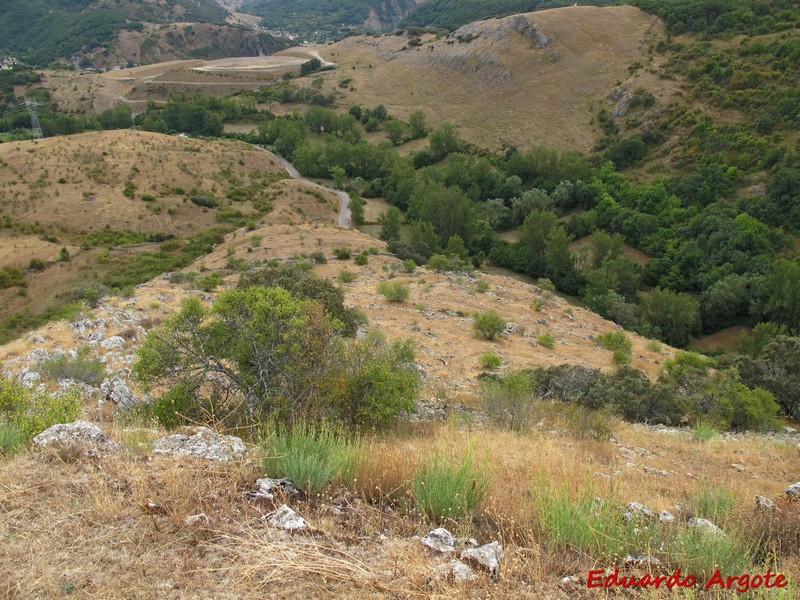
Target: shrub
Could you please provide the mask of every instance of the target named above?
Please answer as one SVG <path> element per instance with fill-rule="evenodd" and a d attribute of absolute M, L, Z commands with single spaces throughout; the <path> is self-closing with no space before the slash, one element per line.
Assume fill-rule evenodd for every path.
<path fill-rule="evenodd" d="M 327 264 L 327 259 L 323 252 L 319 251 L 313 251 L 309 256 L 310 259 L 314 261 L 315 264 Z"/>
<path fill-rule="evenodd" d="M 432 255 L 426 264 L 426 268 L 438 272 L 445 272 L 453 270 L 453 266 L 449 258 L 445 256 L 440 254 Z"/>
<path fill-rule="evenodd" d="M 351 258 L 352 252 L 351 248 L 344 247 L 334 248 L 334 254 L 337 259 L 342 260 L 346 260 Z"/>
<path fill-rule="evenodd" d="M 365 337 L 341 349 L 337 354 L 337 365 L 333 370 L 332 376 L 322 383 L 320 392 L 339 419 L 353 428 L 385 429 L 399 414 L 411 412 L 415 398 L 420 386 L 420 374 L 414 362 L 414 352 L 410 341 L 398 341 L 388 344 L 379 332 L 369 332 Z"/>
<path fill-rule="evenodd" d="M 142 407 L 136 407 L 134 410 L 155 418 L 160 426 L 166 429 L 173 429 L 182 425 L 208 421 L 207 416 L 199 413 L 194 391 L 190 385 L 178 384 L 173 386 L 166 392 Z"/>
<path fill-rule="evenodd" d="M 0 454 L 5 455 L 11 455 L 26 442 L 26 436 L 18 424 L 7 421 L 4 419 L 0 419 Z"/>
<path fill-rule="evenodd" d="M 481 381 L 480 389 L 483 408 L 492 423 L 498 426 L 515 431 L 523 431 L 528 429 L 533 418 L 534 406 L 532 395 L 533 389 L 533 383 L 529 372 L 515 371 L 501 377 L 495 377 Z"/>
<path fill-rule="evenodd" d="M 360 253 L 354 257 L 354 263 L 359 266 L 363 266 L 368 264 L 368 257 L 366 253 Z"/>
<path fill-rule="evenodd" d="M 415 271 L 416 267 L 416 263 L 411 259 L 405 259 L 402 264 L 403 271 L 407 274 L 411 274 Z"/>
<path fill-rule="evenodd" d="M 38 371 L 46 378 L 52 381 L 66 379 L 78 381 L 96 387 L 107 377 L 104 365 L 99 360 L 88 355 L 88 348 L 80 348 L 76 357 L 72 358 L 65 354 L 48 358 L 39 363 Z"/>
<path fill-rule="evenodd" d="M 198 284 L 199 289 L 205 292 L 210 292 L 214 291 L 217 287 L 223 283 L 223 280 L 218 273 L 214 272 L 199 279 Z"/>
<path fill-rule="evenodd" d="M 647 344 L 646 343 L 646 348 L 648 351 L 660 354 L 662 352 L 663 348 L 662 344 L 656 340 L 649 340 Z"/>
<path fill-rule="evenodd" d="M 435 521 L 440 522 L 448 520 L 457 521 L 470 518 L 483 498 L 489 486 L 490 476 L 485 464 L 473 465 L 473 453 L 471 449 L 462 460 L 452 457 L 448 460 L 442 459 L 438 451 L 415 472 L 412 484 L 412 491 L 415 504 L 422 513 Z"/>
<path fill-rule="evenodd" d="M 381 281 L 377 287 L 377 291 L 385 297 L 390 302 L 405 302 L 409 296 L 409 288 L 400 281 Z"/>
<path fill-rule="evenodd" d="M 266 473 L 271 477 L 287 477 L 293 481 L 298 488 L 310 496 L 317 496 L 333 481 L 338 478 L 342 481 L 350 480 L 357 467 L 360 451 L 360 440 L 356 438 L 349 438 L 336 428 L 328 427 L 315 427 L 300 423 L 288 430 L 283 428 L 269 428 L 261 445 L 264 457 L 263 464 Z"/>
<path fill-rule="evenodd" d="M 140 195 L 140 199 L 143 201 L 148 202 L 153 202 L 157 199 L 154 195 L 146 193 L 144 193 Z"/>
<path fill-rule="evenodd" d="M 74 392 L 62 392 L 55 394 L 47 394 L 29 390 L 18 384 L 0 380 L 0 420 L 14 428 L 18 432 L 27 440 L 55 424 L 73 422 L 78 415 L 82 404 L 79 395 Z"/>
<path fill-rule="evenodd" d="M 554 336 L 548 333 L 540 334 L 536 339 L 539 344 L 546 348 L 551 349 L 555 346 L 556 340 Z"/>
<path fill-rule="evenodd" d="M 338 281 L 343 284 L 350 283 L 356 280 L 357 274 L 347 269 L 342 269 L 337 277 Z"/>
<path fill-rule="evenodd" d="M 508 323 L 494 310 L 490 310 L 476 315 L 473 325 L 474 332 L 480 338 L 487 340 L 492 340 L 502 333 Z"/>
<path fill-rule="evenodd" d="M 327 314 L 342 325 L 344 335 L 353 336 L 362 321 L 356 310 L 344 306 L 344 294 L 342 290 L 329 280 L 321 278 L 312 272 L 304 270 L 297 265 L 275 263 L 259 270 L 243 275 L 238 285 L 239 289 L 259 286 L 270 287 L 282 287 L 297 297 L 318 301 L 323 305 Z"/>
<path fill-rule="evenodd" d="M 499 367 L 501 364 L 501 360 L 499 356 L 491 352 L 484 352 L 479 359 L 479 363 L 482 369 L 493 369 Z"/>
<path fill-rule="evenodd" d="M 213 196 L 207 195 L 194 195 L 189 199 L 192 203 L 198 206 L 209 208 L 214 208 L 218 206 L 217 200 Z"/>
<path fill-rule="evenodd" d="M 613 351 L 613 360 L 615 364 L 626 364 L 630 362 L 632 350 L 632 342 L 625 333 L 620 331 L 601 334 L 597 338 L 598 343 L 605 349 Z"/>
<path fill-rule="evenodd" d="M 475 288 L 478 293 L 483 293 L 487 292 L 489 288 L 489 284 L 485 281 L 484 280 L 480 280 L 476 282 Z"/>
<path fill-rule="evenodd" d="M 718 432 L 713 426 L 702 421 L 697 421 L 692 430 L 693 438 L 698 441 L 708 441 L 714 438 Z"/>

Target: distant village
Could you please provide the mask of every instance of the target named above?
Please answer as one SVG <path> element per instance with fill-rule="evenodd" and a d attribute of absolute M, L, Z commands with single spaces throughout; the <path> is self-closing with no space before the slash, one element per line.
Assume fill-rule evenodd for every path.
<path fill-rule="evenodd" d="M 10 70 L 13 66 L 17 64 L 18 61 L 13 57 L 5 57 L 0 60 L 0 70 Z"/>

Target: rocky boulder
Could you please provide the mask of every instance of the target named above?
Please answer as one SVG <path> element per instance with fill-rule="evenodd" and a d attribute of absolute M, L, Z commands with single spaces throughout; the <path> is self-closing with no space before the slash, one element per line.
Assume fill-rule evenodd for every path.
<path fill-rule="evenodd" d="M 461 560 L 475 567 L 485 569 L 496 582 L 499 578 L 499 572 L 500 562 L 504 553 L 502 546 L 496 541 L 479 547 L 466 549 L 461 552 Z"/>
<path fill-rule="evenodd" d="M 692 518 L 688 520 L 688 525 L 697 529 L 704 534 L 715 535 L 724 535 L 723 531 L 711 521 L 704 518 Z"/>
<path fill-rule="evenodd" d="M 133 392 L 122 378 L 118 377 L 114 377 L 110 379 L 106 379 L 101 383 L 100 387 L 103 397 L 98 404 L 101 406 L 106 402 L 111 402 L 120 410 L 126 411 L 143 402 L 143 400 Z"/>
<path fill-rule="evenodd" d="M 420 540 L 423 545 L 436 552 L 443 553 L 454 553 L 458 545 L 459 541 L 455 536 L 446 529 L 442 528 L 437 528 L 429 533 Z"/>
<path fill-rule="evenodd" d="M 309 522 L 285 504 L 262 518 L 267 525 L 289 531 L 296 531 L 305 530 L 310 528 Z"/>
<path fill-rule="evenodd" d="M 300 496 L 300 493 L 290 479 L 286 478 L 275 479 L 271 478 L 262 478 L 255 481 L 257 489 L 250 491 L 246 493 L 247 498 L 254 500 L 263 500 L 270 501 L 274 500 L 276 495 L 281 495 L 295 497 Z"/>
<path fill-rule="evenodd" d="M 88 454 L 117 451 L 121 448 L 119 444 L 110 440 L 96 424 L 83 420 L 67 424 L 57 424 L 42 432 L 33 438 L 34 445 L 41 448 L 52 446 L 59 446 L 77 448 Z"/>
<path fill-rule="evenodd" d="M 456 583 L 462 583 L 472 581 L 477 578 L 475 574 L 470 567 L 459 560 L 455 559 L 450 562 L 440 565 L 434 568 L 434 573 L 438 576 L 447 579 Z"/>
<path fill-rule="evenodd" d="M 153 450 L 154 454 L 172 455 L 194 457 L 222 461 L 243 460 L 246 456 L 247 450 L 245 445 L 241 439 L 237 437 L 218 433 L 205 426 L 184 428 L 181 432 L 165 436 L 156 441 Z"/>
<path fill-rule="evenodd" d="M 788 487 L 785 491 L 786 494 L 790 500 L 800 500 L 800 482 L 798 482 Z"/>

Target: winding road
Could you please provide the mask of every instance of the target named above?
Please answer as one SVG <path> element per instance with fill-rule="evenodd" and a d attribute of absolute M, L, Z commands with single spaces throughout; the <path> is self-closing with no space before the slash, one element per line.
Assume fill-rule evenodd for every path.
<path fill-rule="evenodd" d="M 349 206 L 349 193 L 324 186 L 309 180 L 301 175 L 293 165 L 287 160 L 262 147 L 253 145 L 257 148 L 268 153 L 273 158 L 283 165 L 285 169 L 293 179 L 303 182 L 323 191 L 329 192 L 334 194 L 340 199 L 340 208 L 338 220 L 339 227 L 351 228 L 351 214 Z"/>

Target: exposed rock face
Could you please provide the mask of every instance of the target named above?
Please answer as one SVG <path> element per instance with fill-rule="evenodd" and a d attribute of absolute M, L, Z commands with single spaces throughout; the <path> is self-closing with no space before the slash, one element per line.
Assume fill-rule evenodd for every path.
<path fill-rule="evenodd" d="M 110 441 L 98 426 L 85 420 L 81 420 L 68 424 L 57 424 L 42 432 L 33 438 L 34 446 L 45 447 L 52 445 L 59 445 L 69 447 L 78 447 L 89 453 L 118 451 L 120 447 L 118 443 Z"/>
<path fill-rule="evenodd" d="M 266 524 L 271 526 L 289 531 L 298 531 L 311 528 L 309 523 L 287 505 L 283 505 L 278 509 L 262 517 Z"/>
<path fill-rule="evenodd" d="M 489 543 L 477 548 L 466 549 L 461 552 L 461 560 L 475 566 L 487 570 L 495 581 L 499 579 L 499 573 L 500 561 L 503 557 L 504 551 L 501 545 L 496 541 Z"/>
<path fill-rule="evenodd" d="M 100 388 L 104 398 L 99 402 L 101 406 L 105 401 L 109 401 L 116 405 L 120 410 L 127 411 L 136 405 L 141 403 L 142 399 L 138 396 L 130 389 L 125 381 L 119 377 L 115 377 L 111 379 L 106 379 L 101 383 Z"/>
<path fill-rule="evenodd" d="M 445 553 L 454 553 L 459 541 L 455 536 L 446 529 L 442 528 L 437 528 L 429 533 L 420 540 L 422 544 L 436 552 Z"/>
<path fill-rule="evenodd" d="M 243 460 L 247 452 L 246 446 L 240 438 L 234 436 L 218 434 L 206 426 L 185 428 L 183 432 L 165 436 L 156 441 L 153 450 L 153 454 L 162 454 L 195 457 L 221 461 Z"/>

